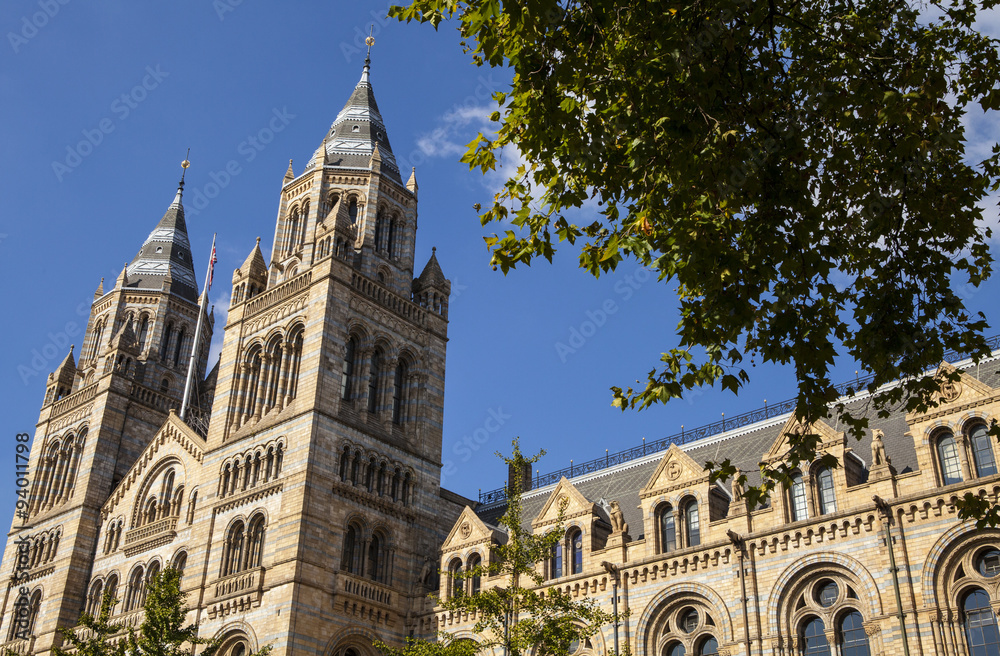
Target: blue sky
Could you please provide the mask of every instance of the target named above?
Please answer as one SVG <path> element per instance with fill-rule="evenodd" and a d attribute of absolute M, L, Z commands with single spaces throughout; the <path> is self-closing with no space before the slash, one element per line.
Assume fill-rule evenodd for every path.
<path fill-rule="evenodd" d="M 4 279 L 0 379 L 6 402 L 0 421 L 0 444 L 8 444 L 8 466 L 13 470 L 15 433 L 34 432 L 46 377 L 74 342 L 79 349 L 92 296 L 102 276 L 110 286 L 171 202 L 186 149 L 191 147 L 186 202 L 200 285 L 213 233 L 218 233 L 219 263 L 212 295 L 220 337 L 230 278 L 260 235 L 266 256 L 270 251 L 281 181 L 291 157 L 299 173 L 360 77 L 364 37 L 375 22 L 372 83 L 401 170 L 416 166 L 420 189 L 417 272 L 434 247 L 452 286 L 444 436 L 445 486 L 467 496 L 501 485 L 506 471 L 492 454 L 518 435 L 529 452 L 544 447 L 543 472 L 613 452 L 695 426 L 794 396 L 791 372 L 757 364 L 751 385 L 738 397 L 712 390 L 637 414 L 611 408 L 609 387 L 642 379 L 663 350 L 677 346 L 673 288 L 657 283 L 631 262 L 598 282 L 577 269 L 574 253 L 505 276 L 491 270 L 473 203 L 489 201 L 499 179 L 470 171 L 456 159 L 489 115 L 489 93 L 504 89 L 505 74 L 471 66 L 453 29 L 400 24 L 382 19 L 390 3 L 179 1 L 168 3 L 66 0 L 9 0 L 0 7 L 0 117 L 0 138 L 5 155 L 0 162 L 0 274 Z M 963 291 L 971 307 L 996 322 L 997 282 Z M 992 144 L 1000 132 L 995 122 L 974 118 L 969 125 L 980 145 Z M 0 521 L 9 523 L 14 501 L 14 480 L 0 492 Z M 839 368 L 843 380 L 854 375 L 849 361 Z"/>

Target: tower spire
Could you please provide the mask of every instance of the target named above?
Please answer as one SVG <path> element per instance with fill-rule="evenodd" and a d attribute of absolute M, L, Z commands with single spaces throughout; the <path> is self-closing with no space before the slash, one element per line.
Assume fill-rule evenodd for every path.
<path fill-rule="evenodd" d="M 372 24 L 370 30 L 370 35 L 366 38 L 365 42 L 367 46 L 367 51 L 362 74 L 359 84 L 369 84 L 370 62 L 370 56 L 371 48 L 375 42 L 373 35 L 374 24 Z"/>
<path fill-rule="evenodd" d="M 186 156 L 181 164 L 182 170 L 182 176 L 179 183 L 175 198 L 171 204 L 171 207 L 182 207 L 182 197 L 185 180 L 186 170 L 190 165 L 188 158 L 190 151 L 188 147 Z"/>

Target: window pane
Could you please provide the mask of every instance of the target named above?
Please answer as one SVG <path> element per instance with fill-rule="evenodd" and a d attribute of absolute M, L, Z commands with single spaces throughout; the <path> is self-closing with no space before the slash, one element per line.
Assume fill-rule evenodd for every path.
<path fill-rule="evenodd" d="M 841 621 L 842 656 L 870 656 L 870 651 L 867 636 L 864 630 L 861 614 L 856 611 L 852 611 L 843 617 Z"/>
<path fill-rule="evenodd" d="M 803 635 L 805 648 L 804 651 L 804 656 L 830 656 L 830 648 L 825 635 L 825 627 L 822 620 L 815 617 L 807 621 L 804 628 Z"/>
<path fill-rule="evenodd" d="M 963 604 L 966 633 L 971 656 L 1000 656 L 1000 638 L 994 613 L 990 607 L 989 598 L 985 591 L 979 589 L 972 592 L 966 596 Z"/>
<path fill-rule="evenodd" d="M 683 644 L 677 642 L 673 642 L 668 645 L 664 652 L 665 656 L 685 656 L 685 650 Z"/>
<path fill-rule="evenodd" d="M 687 546 L 696 546 L 700 544 L 700 526 L 699 513 L 697 501 L 693 500 L 685 506 L 685 518 L 687 537 Z"/>
<path fill-rule="evenodd" d="M 982 575 L 989 577 L 993 577 L 1000 573 L 1000 551 L 995 549 L 991 549 L 981 553 L 977 560 L 977 568 Z"/>
<path fill-rule="evenodd" d="M 828 514 L 836 511 L 836 503 L 832 472 L 827 468 L 822 468 L 818 473 L 818 483 L 820 502 L 820 514 Z"/>
<path fill-rule="evenodd" d="M 699 618 L 697 610 L 693 608 L 687 608 L 682 611 L 678 620 L 680 626 L 679 627 L 684 633 L 691 633 L 697 628 Z"/>
<path fill-rule="evenodd" d="M 702 642 L 698 651 L 699 656 L 715 656 L 718 652 L 718 645 L 717 640 L 713 637 L 709 637 Z"/>
<path fill-rule="evenodd" d="M 576 531 L 571 538 L 572 556 L 572 573 L 575 574 L 581 573 L 583 569 L 582 564 L 582 555 L 583 547 L 582 532 Z"/>
<path fill-rule="evenodd" d="M 993 475 L 997 473 L 996 461 L 993 454 L 990 437 L 988 433 L 985 425 L 980 424 L 973 429 L 971 437 L 972 439 L 973 451 L 977 472 L 980 477 Z"/>
<path fill-rule="evenodd" d="M 947 434 L 938 441 L 938 450 L 944 484 L 948 485 L 962 481 L 961 470 L 958 453 L 955 441 L 953 435 Z"/>
<path fill-rule="evenodd" d="M 804 482 L 800 473 L 795 473 L 791 478 L 790 495 L 791 501 L 792 521 L 796 521 L 803 520 L 808 518 L 808 514 Z"/>
<path fill-rule="evenodd" d="M 661 528 L 662 536 L 661 543 L 663 552 L 675 551 L 677 547 L 676 540 L 676 529 L 674 513 L 672 508 L 668 507 L 661 513 Z"/>
<path fill-rule="evenodd" d="M 827 579 L 819 585 L 816 597 L 818 602 L 822 607 L 827 608 L 833 605 L 836 601 L 839 595 L 839 590 L 836 583 Z"/>

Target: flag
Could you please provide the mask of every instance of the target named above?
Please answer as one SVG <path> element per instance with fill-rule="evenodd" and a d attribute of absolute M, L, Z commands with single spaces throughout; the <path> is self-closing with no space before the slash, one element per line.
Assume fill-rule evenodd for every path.
<path fill-rule="evenodd" d="M 213 242 L 208 274 L 207 286 L 206 291 L 210 290 L 212 285 L 214 274 L 214 266 L 217 261 L 216 249 L 215 244 L 215 239 L 213 236 Z"/>

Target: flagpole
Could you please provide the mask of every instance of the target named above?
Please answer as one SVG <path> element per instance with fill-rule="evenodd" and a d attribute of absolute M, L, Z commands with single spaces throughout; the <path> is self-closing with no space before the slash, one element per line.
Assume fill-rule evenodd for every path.
<path fill-rule="evenodd" d="M 216 260 L 216 235 L 213 234 L 212 250 L 205 280 L 205 287 L 200 299 L 197 323 L 192 347 L 179 416 L 181 420 L 185 419 L 188 403 L 196 368 L 196 361 L 202 329 L 208 298 L 208 294 L 212 281 L 214 264 Z"/>

